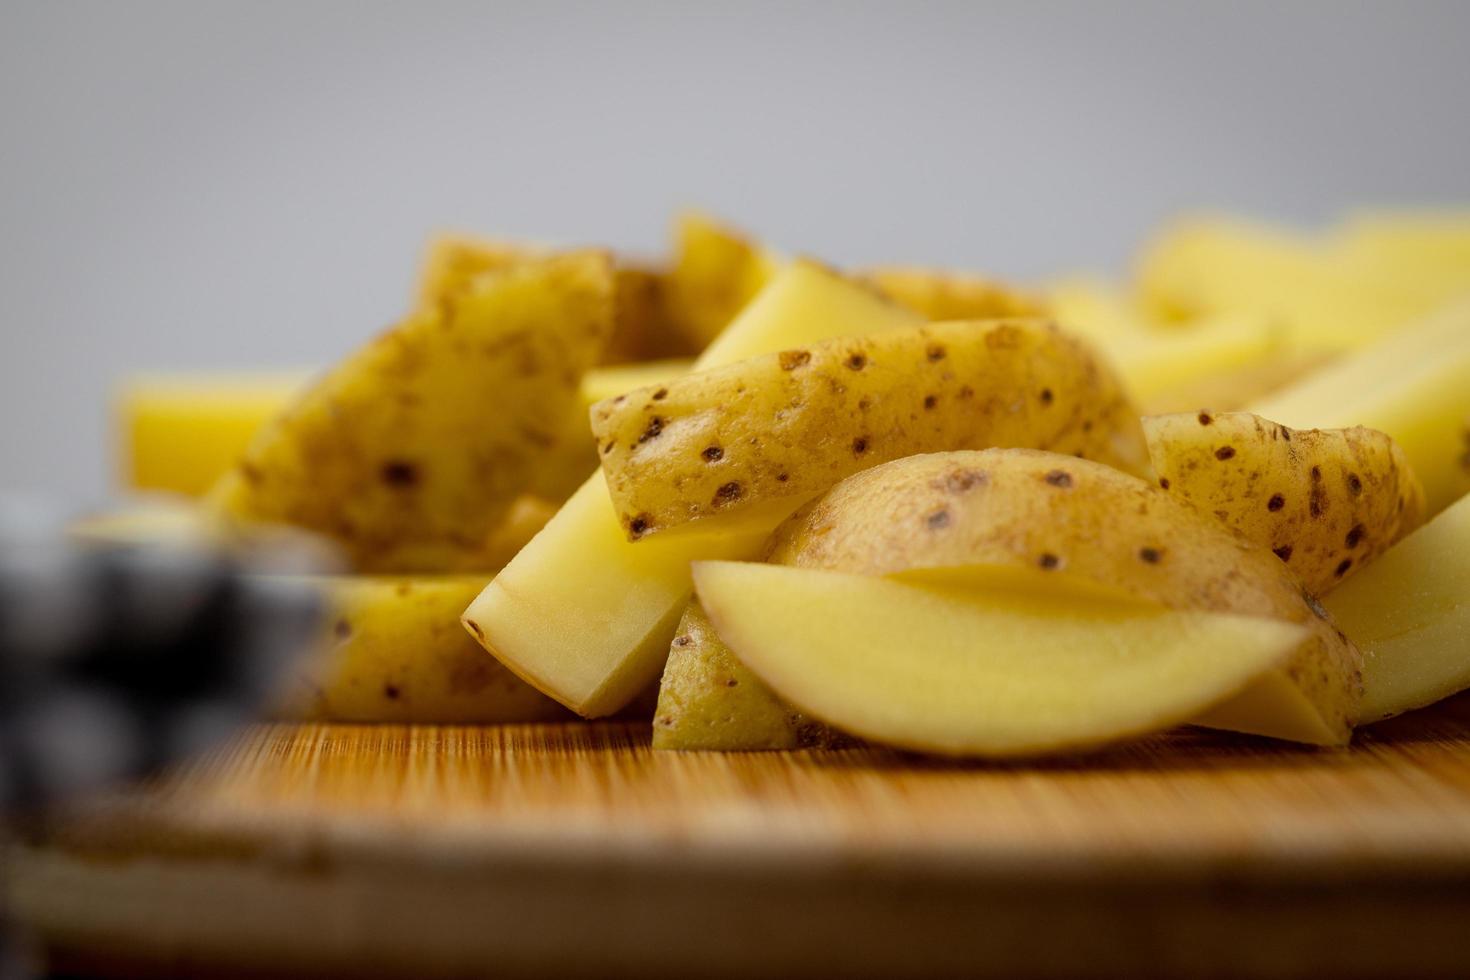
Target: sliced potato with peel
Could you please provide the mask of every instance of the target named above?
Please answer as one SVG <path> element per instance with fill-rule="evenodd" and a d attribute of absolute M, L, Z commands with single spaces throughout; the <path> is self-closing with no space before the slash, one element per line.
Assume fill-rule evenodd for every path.
<path fill-rule="evenodd" d="M 1278 620 L 1213 612 L 1169 610 L 1162 605 L 1100 597 L 1093 591 L 1067 589 L 1064 577 L 1012 567 L 1004 570 L 989 587 L 946 588 L 876 577 L 754 563 L 700 562 L 693 569 L 698 594 L 718 632 L 738 657 L 786 700 L 844 731 L 890 745 L 948 755 L 1002 757 L 1088 748 L 1172 727 L 1226 699 L 1283 662 L 1306 636 L 1306 626 Z"/>
<path fill-rule="evenodd" d="M 1389 550 L 1361 574 L 1323 598 L 1323 603 L 1364 655 L 1364 695 L 1360 719 L 1366 724 L 1422 707 L 1470 687 L 1470 496 L 1466 496 Z"/>
<path fill-rule="evenodd" d="M 211 491 L 209 506 L 228 519 L 292 524 L 332 538 L 360 571 L 431 571 L 460 567 L 462 556 L 477 551 L 513 503 L 533 482 L 536 472 L 579 407 L 578 385 L 607 339 L 613 309 L 611 265 L 605 253 L 588 252 L 523 263 L 477 280 L 475 286 L 438 306 L 416 313 L 328 372 L 255 438 L 243 461 Z"/>
<path fill-rule="evenodd" d="M 737 513 L 754 504 L 817 493 L 850 474 L 885 461 L 922 452 L 1020 445 L 1096 459 L 1142 473 L 1139 417 L 1108 365 L 1088 346 L 1043 320 L 989 320 L 933 324 L 793 348 L 643 389 L 594 405 L 591 416 L 608 488 L 630 540 L 711 516 Z"/>
<path fill-rule="evenodd" d="M 1323 594 L 1365 566 L 1423 520 L 1424 492 L 1399 446 L 1384 433 L 1364 428 L 1295 430 L 1252 414 L 1202 412 L 1148 417 L 1143 422 L 1160 487 L 1208 516 L 1213 516 L 1278 555 L 1313 594 Z"/>

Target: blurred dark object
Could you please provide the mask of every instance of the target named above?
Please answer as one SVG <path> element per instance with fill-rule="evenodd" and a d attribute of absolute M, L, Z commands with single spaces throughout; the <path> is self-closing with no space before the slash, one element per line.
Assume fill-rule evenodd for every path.
<path fill-rule="evenodd" d="M 291 575 L 325 570 L 325 555 L 311 542 L 282 532 L 248 543 L 201 535 L 129 540 L 71 536 L 25 507 L 0 501 L 0 815 L 28 812 L 97 788 L 147 775 L 171 762 L 212 747 L 261 709 L 285 667 L 313 641 L 321 612 L 317 596 Z M 4 924 L 0 921 L 0 980 L 19 968 L 5 959 Z"/>

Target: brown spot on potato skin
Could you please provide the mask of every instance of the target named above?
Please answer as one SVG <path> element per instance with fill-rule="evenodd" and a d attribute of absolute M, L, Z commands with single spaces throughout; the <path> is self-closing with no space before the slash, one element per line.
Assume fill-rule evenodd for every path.
<path fill-rule="evenodd" d="M 1171 486 L 1171 481 L 1167 478 L 1160 478 L 1158 482 L 1161 489 L 1168 490 Z"/>
<path fill-rule="evenodd" d="M 1038 566 L 1044 570 L 1054 570 L 1060 566 L 1060 559 L 1057 555 L 1050 553 L 1044 553 L 1038 557 Z"/>
<path fill-rule="evenodd" d="M 1200 412 L 1198 416 L 1198 421 L 1201 426 L 1209 426 L 1214 422 L 1213 417 L 1207 412 Z"/>
<path fill-rule="evenodd" d="M 779 363 L 782 370 L 791 371 L 810 362 L 811 358 L 810 352 L 805 350 L 782 351 L 779 355 Z"/>
<path fill-rule="evenodd" d="M 1283 495 L 1278 493 L 1273 495 L 1268 501 L 1267 509 L 1272 512 L 1280 511 L 1285 506 L 1285 500 Z"/>
<path fill-rule="evenodd" d="M 635 539 L 648 532 L 651 526 L 651 522 L 647 515 L 640 515 L 630 520 L 628 526 L 630 533 Z"/>
<path fill-rule="evenodd" d="M 1043 406 L 1050 406 L 1054 400 L 1054 394 L 1050 388 L 1042 388 L 1039 394 L 1039 400 Z"/>
<path fill-rule="evenodd" d="M 1045 475 L 1044 480 L 1048 485 L 1059 488 L 1069 488 L 1073 486 L 1073 478 L 1069 472 L 1062 470 L 1052 470 Z"/>
<path fill-rule="evenodd" d="M 385 484 L 396 489 L 406 489 L 416 486 L 420 480 L 420 473 L 418 468 L 414 463 L 400 460 L 391 460 L 383 464 L 380 470 L 380 477 Z"/>
<path fill-rule="evenodd" d="M 385 684 L 383 691 L 385 697 L 390 700 L 399 700 L 401 692 L 397 686 L 392 684 Z"/>
<path fill-rule="evenodd" d="M 659 436 L 663 430 L 664 424 L 664 420 L 659 416 L 655 415 L 649 421 L 645 429 L 638 439 L 638 443 L 641 444 Z"/>
<path fill-rule="evenodd" d="M 1362 481 L 1358 474 L 1354 473 L 1349 473 L 1347 477 L 1347 485 L 1350 492 L 1355 496 L 1359 495 L 1362 490 Z"/>
<path fill-rule="evenodd" d="M 1348 548 L 1355 548 L 1360 542 L 1366 532 L 1364 525 L 1360 523 L 1354 526 L 1347 534 L 1345 539 L 1345 543 Z"/>
<path fill-rule="evenodd" d="M 723 449 L 718 446 L 709 446 L 702 451 L 701 456 L 707 462 L 711 463 L 719 461 L 723 458 Z"/>
<path fill-rule="evenodd" d="M 937 362 L 944 359 L 946 355 L 946 350 L 941 344 L 932 344 L 927 347 L 926 354 L 927 360 L 932 363 Z"/>
<path fill-rule="evenodd" d="M 1144 547 L 1139 550 L 1138 555 L 1139 559 L 1150 564 L 1157 564 L 1161 561 L 1162 555 L 1161 550 L 1151 547 Z"/>
<path fill-rule="evenodd" d="M 602 453 L 605 455 L 611 453 L 615 446 L 615 442 L 609 441 L 602 446 Z"/>
<path fill-rule="evenodd" d="M 869 447 L 869 440 L 865 437 L 858 437 L 853 440 L 852 449 L 854 455 L 861 455 L 865 453 Z"/>
<path fill-rule="evenodd" d="M 966 469 L 952 471 L 945 477 L 945 488 L 951 493 L 959 493 L 966 492 L 978 486 L 984 485 L 988 480 L 987 475 L 981 471 Z"/>
<path fill-rule="evenodd" d="M 1236 450 L 1230 446 L 1224 446 L 1217 449 L 1214 454 L 1217 460 L 1224 461 L 1231 459 L 1236 455 Z"/>
<path fill-rule="evenodd" d="M 1340 562 L 1336 568 L 1334 573 L 1336 577 L 1341 578 L 1351 567 L 1354 559 L 1348 558 Z"/>
<path fill-rule="evenodd" d="M 1284 545 L 1272 549 L 1273 553 L 1284 562 L 1289 562 L 1293 553 L 1293 547 L 1290 545 Z"/>
<path fill-rule="evenodd" d="M 936 395 L 931 394 L 924 397 L 923 406 L 925 410 L 932 410 L 937 406 L 938 400 Z"/>
<path fill-rule="evenodd" d="M 854 353 L 846 359 L 846 366 L 853 371 L 861 371 L 867 365 L 867 356 L 861 353 Z"/>
<path fill-rule="evenodd" d="M 672 646 L 682 647 L 689 646 L 693 641 L 689 635 L 679 635 L 672 642 Z"/>
<path fill-rule="evenodd" d="M 653 401 L 660 401 L 665 399 L 669 393 L 667 388 L 659 388 L 652 396 Z"/>
<path fill-rule="evenodd" d="M 743 492 L 741 484 L 737 481 L 731 481 L 722 485 L 717 489 L 712 502 L 712 506 L 722 506 L 739 500 Z"/>
<path fill-rule="evenodd" d="M 789 481 L 789 474 L 783 472 L 778 474 L 776 478 L 778 482 L 783 483 Z"/>
<path fill-rule="evenodd" d="M 925 521 L 926 527 L 930 530 L 938 530 L 948 527 L 951 521 L 949 510 L 941 509 L 928 515 Z"/>

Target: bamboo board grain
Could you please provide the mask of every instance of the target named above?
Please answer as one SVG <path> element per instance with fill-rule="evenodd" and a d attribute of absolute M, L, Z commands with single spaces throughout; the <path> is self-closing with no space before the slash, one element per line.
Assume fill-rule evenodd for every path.
<path fill-rule="evenodd" d="M 734 755 L 653 753 L 644 724 L 620 723 L 493 727 L 267 726 L 146 789 L 101 800 L 33 829 L 8 858 L 13 909 L 71 961 L 102 971 L 353 974 L 367 967 L 411 976 L 581 972 L 590 975 L 1077 975 L 1158 974 L 1297 976 L 1465 972 L 1470 960 L 1470 700 L 1463 698 L 1362 733 L 1350 751 L 1320 751 L 1185 729 L 1089 758 L 1004 765 L 937 762 L 877 749 Z"/>

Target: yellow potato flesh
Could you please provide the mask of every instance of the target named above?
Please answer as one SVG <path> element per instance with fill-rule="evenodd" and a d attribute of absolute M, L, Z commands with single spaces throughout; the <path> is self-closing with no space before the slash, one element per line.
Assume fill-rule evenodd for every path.
<path fill-rule="evenodd" d="M 787 700 L 848 733 L 906 748 L 956 755 L 1011 756 L 1084 748 L 1174 726 L 1238 691 L 1286 658 L 1307 631 L 1296 624 L 1228 614 L 1172 611 L 1142 603 L 1109 601 L 1036 580 L 1034 574 L 1016 569 L 1015 584 L 1006 588 L 938 588 L 872 577 L 750 563 L 699 562 L 694 571 L 697 592 L 717 630 L 736 655 Z"/>
<path fill-rule="evenodd" d="M 1435 514 L 1470 489 L 1470 348 L 1470 302 L 1444 310 L 1355 353 L 1250 406 L 1251 412 L 1295 428 L 1346 428 L 1359 425 L 1385 432 L 1399 444 L 1425 489 L 1427 514 Z"/>
<path fill-rule="evenodd" d="M 1364 655 L 1364 689 L 1362 722 L 1376 721 L 1428 704 L 1470 687 L 1470 496 L 1466 496 L 1391 549 L 1364 572 L 1323 598 L 1323 603 Z"/>
<path fill-rule="evenodd" d="M 584 484 L 541 532 L 490 584 L 465 612 L 464 624 L 497 657 L 544 692 L 589 718 L 613 713 L 656 678 L 667 656 L 669 643 L 691 590 L 689 562 L 699 558 L 750 558 L 791 505 L 727 521 L 717 520 L 634 543 L 627 541 L 599 471 Z M 918 316 L 812 263 L 796 262 L 786 266 L 697 361 L 697 368 L 707 368 L 836 336 L 862 335 L 915 322 Z"/>
<path fill-rule="evenodd" d="M 323 636 L 315 652 L 293 668 L 285 681 L 277 711 L 285 717 L 309 720 L 358 722 L 497 723 L 549 720 L 565 716 L 564 709 L 517 678 L 466 635 L 456 620 L 463 607 L 485 585 L 485 575 L 404 577 L 334 576 L 293 580 L 311 586 L 327 609 Z"/>

